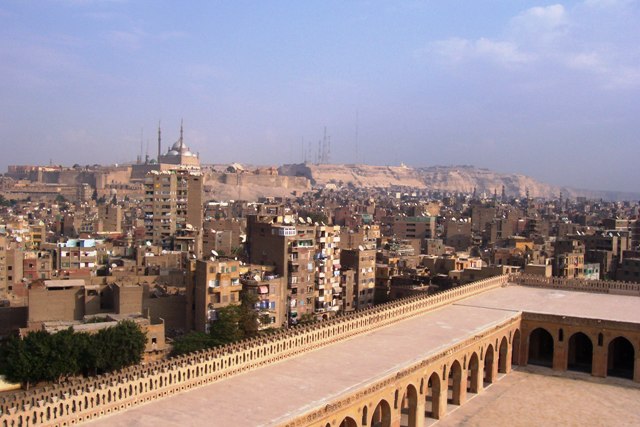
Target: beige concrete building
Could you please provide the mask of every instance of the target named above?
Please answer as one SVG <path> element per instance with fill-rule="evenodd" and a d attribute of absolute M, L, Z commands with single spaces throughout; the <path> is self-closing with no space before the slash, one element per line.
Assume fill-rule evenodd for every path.
<path fill-rule="evenodd" d="M 397 239 L 431 239 L 436 237 L 436 218 L 431 216 L 415 216 L 411 217 L 403 216 L 395 216 L 393 224 L 393 233 Z"/>
<path fill-rule="evenodd" d="M 277 217 L 269 216 L 261 217 L 255 216 L 248 216 L 247 229 L 247 244 L 250 261 L 255 264 L 275 266 L 275 274 L 286 278 L 288 289 L 288 313 L 289 319 L 293 324 L 304 315 L 313 315 L 315 311 L 315 289 L 316 267 L 315 263 L 316 247 L 316 227 L 302 222 L 297 223 L 287 218 L 288 224 L 275 223 L 271 221 L 279 221 Z"/>
<path fill-rule="evenodd" d="M 122 210 L 121 206 L 108 204 L 98 206 L 98 221 L 97 232 L 102 233 L 122 233 Z"/>
<path fill-rule="evenodd" d="M 345 268 L 355 270 L 354 280 L 355 282 L 354 291 L 354 301 L 356 309 L 360 309 L 370 307 L 374 305 L 375 289 L 376 259 L 376 252 L 375 247 L 370 247 L 362 246 L 357 249 L 343 249 L 341 252 L 340 264 Z"/>
<path fill-rule="evenodd" d="M 340 245 L 341 231 L 340 226 L 327 226 L 323 225 L 316 227 L 316 253 L 314 258 L 316 267 L 315 276 L 315 308 L 316 312 L 326 314 L 334 314 L 340 311 L 342 306 L 342 293 L 340 275 Z"/>
<path fill-rule="evenodd" d="M 201 332 L 208 332 L 211 322 L 217 319 L 216 310 L 226 306 L 240 304 L 240 293 L 242 286 L 240 279 L 240 262 L 233 260 L 211 260 L 205 261 L 197 260 L 196 265 L 195 285 L 187 287 L 187 303 L 190 308 L 187 324 L 189 328 Z"/>
<path fill-rule="evenodd" d="M 254 277 L 241 278 L 242 290 L 248 292 L 252 293 L 257 296 L 256 310 L 258 314 L 259 329 L 274 328 L 280 328 L 287 325 L 287 284 L 285 278 L 269 274 L 255 274 Z"/>
<path fill-rule="evenodd" d="M 160 172 L 150 172 L 145 179 L 145 201 L 144 205 L 145 227 L 145 239 L 153 244 L 159 245 L 166 249 L 177 250 L 194 253 L 199 258 L 202 254 L 202 244 L 203 202 L 203 177 L 198 173 L 182 170 L 171 170 Z"/>

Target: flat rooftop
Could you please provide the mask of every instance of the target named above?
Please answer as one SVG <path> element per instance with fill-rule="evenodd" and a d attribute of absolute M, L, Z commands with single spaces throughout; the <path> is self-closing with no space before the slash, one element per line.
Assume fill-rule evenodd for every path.
<path fill-rule="evenodd" d="M 243 374 L 106 417 L 87 423 L 96 426 L 177 426 L 203 424 L 215 426 L 269 426 L 278 425 L 320 407 L 368 384 L 373 383 L 398 370 L 412 365 L 486 329 L 501 323 L 523 311 L 550 314 L 640 323 L 639 297 L 552 290 L 515 286 L 510 286 L 486 292 L 425 314 L 336 344 L 247 373 Z"/>

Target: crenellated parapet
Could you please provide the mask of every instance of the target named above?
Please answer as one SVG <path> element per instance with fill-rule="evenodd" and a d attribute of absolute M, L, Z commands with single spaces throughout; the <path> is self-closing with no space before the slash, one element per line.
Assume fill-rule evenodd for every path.
<path fill-rule="evenodd" d="M 0 399 L 0 427 L 36 425 L 64 426 L 93 419 L 202 386 L 242 373 L 261 368 L 270 364 L 300 355 L 422 314 L 457 301 L 507 284 L 507 275 L 487 279 L 428 296 L 418 296 L 392 302 L 316 324 L 295 327 L 267 337 L 259 337 L 205 351 L 196 352 L 166 360 L 126 368 L 117 372 L 27 391 Z"/>
<path fill-rule="evenodd" d="M 618 281 L 575 279 L 569 279 L 554 277 L 546 277 L 535 275 L 516 274 L 518 275 L 510 275 L 509 282 L 520 285 L 526 286 L 552 289 L 573 290 L 585 292 L 603 293 L 640 296 L 640 284 L 636 283 Z"/>

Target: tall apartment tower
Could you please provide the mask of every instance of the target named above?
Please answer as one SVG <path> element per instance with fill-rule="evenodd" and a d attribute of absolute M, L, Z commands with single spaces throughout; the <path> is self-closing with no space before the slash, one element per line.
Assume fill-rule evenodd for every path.
<path fill-rule="evenodd" d="M 357 249 L 342 249 L 340 257 L 340 263 L 343 268 L 355 270 L 355 284 L 353 292 L 354 294 L 353 302 L 356 309 L 361 309 L 373 306 L 374 302 L 375 280 L 376 258 L 376 252 L 375 245 L 371 244 L 367 245 L 362 245 Z"/>
<path fill-rule="evenodd" d="M 145 178 L 145 239 L 166 249 L 193 252 L 199 259 L 202 255 L 203 189 L 203 178 L 200 173 L 184 170 L 169 170 L 165 171 L 151 171 Z"/>
<path fill-rule="evenodd" d="M 285 277 L 287 285 L 287 316 L 290 322 L 294 323 L 304 315 L 314 314 L 315 306 L 315 288 L 316 268 L 315 264 L 316 246 L 316 226 L 306 224 L 295 224 L 291 221 L 287 224 L 278 223 L 278 217 L 249 215 L 247 219 L 247 232 L 250 261 L 255 264 L 270 265 L 274 266 L 276 275 Z"/>
<path fill-rule="evenodd" d="M 340 226 L 330 226 L 322 225 L 316 227 L 316 253 L 315 257 L 316 269 L 315 287 L 316 287 L 315 301 L 316 305 L 316 312 L 328 314 L 335 314 L 343 309 L 342 292 L 340 272 Z"/>

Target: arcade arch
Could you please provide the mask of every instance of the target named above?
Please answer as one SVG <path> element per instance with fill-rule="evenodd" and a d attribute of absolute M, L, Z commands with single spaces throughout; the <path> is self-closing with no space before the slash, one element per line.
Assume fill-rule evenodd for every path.
<path fill-rule="evenodd" d="M 635 351 L 632 343 L 627 338 L 619 336 L 610 341 L 608 345 L 607 368 L 607 375 L 624 378 L 633 379 L 634 377 Z"/>
<path fill-rule="evenodd" d="M 592 373 L 593 349 L 593 344 L 590 338 L 585 334 L 581 332 L 577 332 L 571 336 L 568 343 L 567 364 L 567 369 L 570 370 Z"/>
<path fill-rule="evenodd" d="M 539 327 L 535 329 L 530 333 L 529 338 L 528 361 L 529 364 L 549 367 L 553 367 L 554 341 L 552 335 L 544 328 Z"/>
<path fill-rule="evenodd" d="M 375 408 L 372 414 L 371 421 L 371 427 L 391 427 L 391 408 L 389 404 L 386 400 L 382 399 Z"/>

